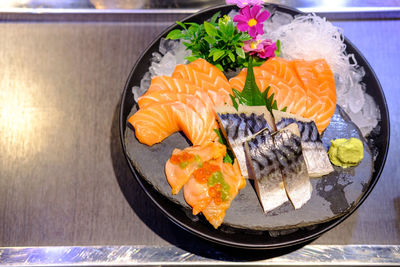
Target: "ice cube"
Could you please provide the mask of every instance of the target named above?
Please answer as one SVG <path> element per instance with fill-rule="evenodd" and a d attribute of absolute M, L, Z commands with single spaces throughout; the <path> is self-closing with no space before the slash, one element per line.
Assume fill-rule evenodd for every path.
<path fill-rule="evenodd" d="M 346 99 L 347 97 L 347 102 L 349 105 L 350 110 L 354 113 L 356 113 L 360 111 L 363 107 L 365 102 L 364 94 L 361 84 L 358 83 L 345 94 Z"/>

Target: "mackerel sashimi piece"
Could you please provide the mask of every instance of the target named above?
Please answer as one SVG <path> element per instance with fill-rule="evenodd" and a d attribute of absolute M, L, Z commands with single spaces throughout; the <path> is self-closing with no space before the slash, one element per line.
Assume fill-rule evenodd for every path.
<path fill-rule="evenodd" d="M 274 130 L 275 128 L 272 117 L 265 106 L 244 106 L 240 105 L 237 111 L 233 106 L 215 107 L 219 124 L 225 137 L 233 151 L 238 161 L 242 175 L 246 178 L 248 178 L 247 164 L 243 145 L 247 137 L 251 136 L 264 129 Z"/>
<path fill-rule="evenodd" d="M 174 150 L 170 158 L 166 163 L 165 167 L 165 171 L 168 183 L 170 184 L 172 194 L 177 194 L 183 186 L 189 179 L 194 170 L 196 170 L 203 162 L 223 157 L 226 153 L 226 147 L 220 143 L 214 142 L 210 142 L 200 146 L 192 146 L 188 147 L 183 150 L 178 149 L 174 149 Z"/>
<path fill-rule="evenodd" d="M 200 114 L 192 108 L 197 104 L 201 105 L 199 101 L 190 105 L 177 101 L 166 102 L 156 103 L 140 109 L 129 118 L 128 120 L 135 129 L 135 133 L 138 140 L 142 143 L 151 146 L 160 142 L 172 134 L 181 130 L 194 145 L 200 145 L 215 140 L 217 137 L 213 129 L 215 121 L 210 119 L 210 116 L 205 116 L 206 120 L 201 117 L 205 114 Z"/>
<path fill-rule="evenodd" d="M 304 159 L 302 153 L 300 133 L 296 123 L 293 123 L 280 130 L 273 136 L 276 149 L 277 158 L 282 166 L 281 170 L 286 191 L 289 198 L 295 209 L 301 208 L 311 197 L 312 188 Z"/>
<path fill-rule="evenodd" d="M 249 175 L 253 177 L 256 191 L 264 212 L 268 212 L 278 207 L 289 200 L 288 199 L 285 189 L 282 175 L 280 162 L 277 158 L 274 141 L 269 130 L 267 129 L 249 138 L 245 143 L 245 150 L 247 159 L 249 163 Z"/>
<path fill-rule="evenodd" d="M 309 176 L 312 177 L 318 177 L 329 174 L 334 171 L 329 159 L 328 155 L 322 142 L 316 126 L 314 121 L 284 112 L 273 110 L 273 114 L 275 119 L 276 126 L 278 130 L 283 128 L 292 123 L 297 123 L 300 132 L 301 138 L 301 143 L 304 159 L 305 160 Z"/>

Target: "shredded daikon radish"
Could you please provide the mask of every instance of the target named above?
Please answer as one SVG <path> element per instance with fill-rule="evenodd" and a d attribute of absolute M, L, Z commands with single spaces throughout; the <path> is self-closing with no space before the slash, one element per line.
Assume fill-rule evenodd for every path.
<path fill-rule="evenodd" d="M 333 72 L 343 77 L 349 76 L 349 67 L 357 65 L 357 63 L 352 55 L 347 55 L 346 51 L 346 46 L 344 43 L 343 30 L 334 26 L 324 18 L 319 17 L 314 14 L 307 15 L 297 16 L 291 23 L 281 26 L 269 34 L 274 40 L 280 39 L 281 44 L 282 57 L 289 59 L 295 59 L 314 60 L 324 58 L 330 66 Z"/>

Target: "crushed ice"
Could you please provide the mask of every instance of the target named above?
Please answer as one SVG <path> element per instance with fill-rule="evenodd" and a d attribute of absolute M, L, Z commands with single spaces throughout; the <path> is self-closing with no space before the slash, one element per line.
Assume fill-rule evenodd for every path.
<path fill-rule="evenodd" d="M 148 73 L 146 72 L 141 81 L 139 86 L 135 86 L 131 89 L 134 96 L 135 101 L 137 101 L 139 96 L 146 92 L 150 85 L 151 81 L 153 77 L 162 75 L 171 76 L 177 64 L 186 64 L 187 62 L 185 58 L 190 55 L 190 51 L 187 51 L 185 46 L 183 45 L 182 41 L 174 40 L 167 40 L 163 38 L 160 41 L 159 52 L 154 52 L 150 61 L 151 62 Z"/>

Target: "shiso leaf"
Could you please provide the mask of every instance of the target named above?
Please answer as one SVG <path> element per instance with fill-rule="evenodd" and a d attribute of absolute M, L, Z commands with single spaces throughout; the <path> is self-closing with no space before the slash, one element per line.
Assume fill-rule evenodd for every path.
<path fill-rule="evenodd" d="M 234 155 L 232 151 L 229 148 L 229 146 L 221 131 L 221 129 L 214 129 L 214 132 L 217 134 L 219 143 L 220 143 L 226 146 L 227 150 L 227 151 L 224 157 L 223 162 L 233 164 Z"/>

